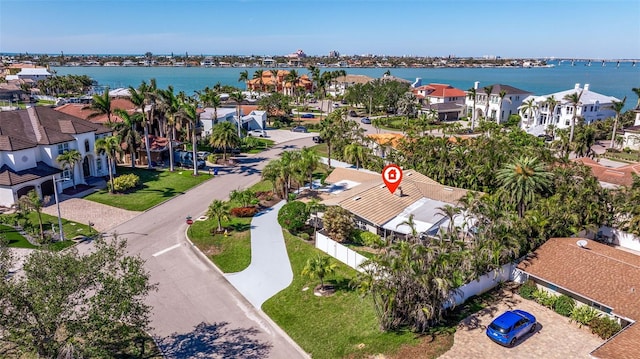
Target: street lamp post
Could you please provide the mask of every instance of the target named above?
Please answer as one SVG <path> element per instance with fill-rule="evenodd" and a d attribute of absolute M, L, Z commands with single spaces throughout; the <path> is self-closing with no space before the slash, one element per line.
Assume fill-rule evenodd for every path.
<path fill-rule="evenodd" d="M 66 178 L 56 179 L 54 174 L 52 181 L 53 179 L 54 189 L 54 195 L 57 208 L 58 221 L 59 229 L 59 239 L 60 241 L 64 241 L 64 237 L 62 224 L 60 206 L 59 204 L 57 182 L 63 182 L 68 180 L 68 178 Z"/>

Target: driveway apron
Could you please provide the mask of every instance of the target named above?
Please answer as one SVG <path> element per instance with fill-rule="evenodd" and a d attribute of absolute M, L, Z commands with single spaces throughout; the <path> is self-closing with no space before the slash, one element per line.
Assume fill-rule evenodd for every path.
<path fill-rule="evenodd" d="M 280 209 L 286 202 L 282 201 L 273 207 L 255 216 L 251 223 L 251 263 L 248 268 L 243 271 L 225 275 L 229 281 L 249 302 L 259 309 L 265 301 L 290 285 L 293 278 L 293 274 L 287 252 L 281 227 L 277 221 L 277 215 Z"/>

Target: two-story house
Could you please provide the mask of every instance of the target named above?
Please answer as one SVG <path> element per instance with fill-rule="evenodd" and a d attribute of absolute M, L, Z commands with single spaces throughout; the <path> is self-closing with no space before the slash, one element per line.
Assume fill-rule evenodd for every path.
<path fill-rule="evenodd" d="M 512 114 L 518 114 L 518 108 L 522 105 L 525 98 L 533 94 L 527 91 L 503 84 L 494 84 L 485 87 L 491 89 L 490 96 L 485 92 L 484 87 L 480 88 L 479 82 L 475 82 L 473 87 L 476 92 L 475 105 L 471 91 L 467 91 L 465 103 L 467 115 L 471 117 L 475 108 L 476 119 L 485 118 L 490 119 L 498 123 L 503 123 L 507 121 Z"/>
<path fill-rule="evenodd" d="M 587 124 L 614 116 L 615 114 L 611 107 L 613 101 L 619 101 L 617 98 L 600 94 L 590 90 L 589 84 L 585 84 L 583 89 L 576 83 L 573 89 L 558 92 L 539 96 L 528 96 L 523 102 L 519 109 L 519 114 L 522 118 L 521 125 L 523 129 L 529 133 L 536 135 L 542 134 L 546 132 L 548 126 L 553 125 L 557 129 L 569 128 L 574 115 L 574 104 L 564 97 L 574 94 L 579 95 L 579 102 L 576 108 L 576 116 L 582 118 Z M 550 99 L 557 101 L 554 107 L 550 105 Z"/>
<path fill-rule="evenodd" d="M 10 207 L 16 203 L 20 197 L 34 189 L 41 197 L 54 195 L 54 183 L 58 183 L 60 190 L 72 186 L 73 181 L 56 181 L 65 178 L 73 178 L 76 184 L 85 183 L 88 176 L 108 176 L 108 164 L 106 156 L 95 153 L 95 141 L 99 138 L 109 136 L 112 132 L 109 128 L 83 120 L 79 118 L 56 111 L 48 107 L 32 107 L 22 110 L 0 112 L 0 206 Z M 72 149 L 78 150 L 82 156 L 82 160 L 75 167 L 73 173 L 67 168 L 63 169 L 56 160 L 57 156 Z"/>
<path fill-rule="evenodd" d="M 441 84 L 433 83 L 427 85 L 419 86 L 412 89 L 413 94 L 415 95 L 422 107 L 422 111 L 437 111 L 439 121 L 453 121 L 458 119 L 463 112 L 466 93 L 463 91 L 447 84 Z"/>

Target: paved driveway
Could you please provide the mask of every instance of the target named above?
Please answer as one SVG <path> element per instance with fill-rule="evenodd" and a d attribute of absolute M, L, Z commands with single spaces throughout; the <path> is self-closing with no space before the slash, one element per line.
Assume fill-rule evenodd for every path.
<path fill-rule="evenodd" d="M 459 326 L 455 334 L 453 347 L 440 358 L 444 359 L 475 358 L 545 358 L 549 359 L 554 358 L 562 359 L 573 358 L 589 358 L 589 353 L 604 341 L 592 334 L 586 327 L 580 328 L 574 323 L 569 323 L 569 319 L 558 314 L 532 301 L 523 299 L 518 295 L 505 290 L 503 298 L 493 305 L 465 319 Z M 485 334 L 486 327 L 496 316 L 509 309 L 521 309 L 527 311 L 536 316 L 539 324 L 535 333 L 529 334 L 512 348 L 503 347 L 491 341 Z"/>

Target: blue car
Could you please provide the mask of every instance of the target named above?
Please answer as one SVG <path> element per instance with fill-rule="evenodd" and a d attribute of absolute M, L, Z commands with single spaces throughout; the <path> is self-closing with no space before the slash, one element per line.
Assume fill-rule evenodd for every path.
<path fill-rule="evenodd" d="M 536 318 L 528 312 L 521 310 L 514 310 L 512 311 L 507 311 L 493 320 L 486 330 L 486 334 L 489 338 L 498 343 L 505 346 L 513 346 L 519 338 L 530 332 L 533 333 L 536 329 L 537 325 Z"/>
<path fill-rule="evenodd" d="M 301 117 L 302 118 L 315 118 L 314 114 L 310 113 L 304 113 L 306 114 L 302 114 Z"/>

